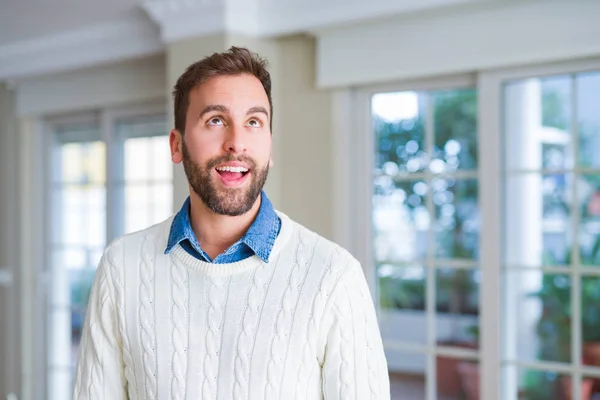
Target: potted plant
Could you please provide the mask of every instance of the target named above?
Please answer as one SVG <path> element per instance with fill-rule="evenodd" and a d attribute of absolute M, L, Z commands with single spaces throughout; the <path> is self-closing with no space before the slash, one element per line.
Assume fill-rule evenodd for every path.
<path fill-rule="evenodd" d="M 570 354 L 571 344 L 571 321 L 572 317 L 571 296 L 571 283 L 567 277 L 559 275 L 544 275 L 540 290 L 529 295 L 539 299 L 542 306 L 542 311 L 536 326 L 536 331 L 539 341 L 539 358 L 548 361 L 571 362 L 572 358 L 578 356 Z M 581 293 L 581 316 L 582 350 L 581 356 L 583 365 L 600 366 L 600 277 L 584 277 L 581 281 L 580 289 Z M 581 391 L 583 395 L 589 392 L 588 397 L 581 397 L 585 399 L 591 398 L 592 394 L 600 392 L 600 379 L 583 378 Z M 562 392 L 568 399 L 571 395 L 571 382 L 570 377 L 564 377 L 561 381 Z M 597 237 L 592 247 L 595 253 L 600 247 L 600 237 Z M 572 252 L 568 252 L 566 259 L 567 263 L 571 264 Z M 590 259 L 589 255 L 585 258 Z"/>
<path fill-rule="evenodd" d="M 479 363 L 476 361 L 471 361 L 463 360 L 458 363 L 458 369 L 462 390 L 466 399 L 467 400 L 480 400 L 480 376 Z M 478 324 L 468 327 L 468 333 L 474 338 L 475 342 L 478 342 L 479 336 L 479 328 Z"/>
<path fill-rule="evenodd" d="M 438 277 L 438 300 L 444 300 L 437 302 L 448 304 L 447 309 L 441 310 L 438 304 L 438 311 L 447 311 L 454 320 L 452 332 L 450 336 L 436 343 L 440 346 L 456 347 L 468 349 L 478 349 L 478 328 L 477 323 L 466 330 L 467 335 L 461 334 L 464 330 L 461 326 L 459 319 L 463 317 L 468 312 L 475 314 L 477 310 L 470 310 L 468 302 L 468 296 L 476 291 L 476 287 L 468 270 L 454 269 Z M 436 376 L 438 393 L 439 397 L 458 397 L 464 392 L 461 383 L 461 372 L 459 366 L 464 361 L 456 358 L 439 355 L 436 358 Z M 469 367 L 461 367 L 464 369 Z"/>

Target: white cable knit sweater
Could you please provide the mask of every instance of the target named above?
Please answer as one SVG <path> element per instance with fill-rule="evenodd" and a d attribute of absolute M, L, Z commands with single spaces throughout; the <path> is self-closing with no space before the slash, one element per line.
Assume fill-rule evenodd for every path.
<path fill-rule="evenodd" d="M 254 256 L 239 262 L 228 264 L 211 264 L 195 259 L 178 245 L 168 256 L 164 254 L 172 218 L 145 230 L 119 238 L 106 249 L 97 271 L 90 298 L 76 372 L 74 399 L 222 399 L 227 400 L 250 399 L 357 399 L 390 399 L 387 365 L 371 296 L 360 265 L 348 252 L 296 223 L 279 212 L 282 225 L 268 264 Z"/>

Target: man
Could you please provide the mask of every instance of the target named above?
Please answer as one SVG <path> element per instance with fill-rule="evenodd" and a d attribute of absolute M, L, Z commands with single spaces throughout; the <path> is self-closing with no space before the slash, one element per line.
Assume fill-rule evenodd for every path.
<path fill-rule="evenodd" d="M 191 193 L 180 211 L 173 217 L 148 229 L 121 237 L 109 245 L 102 258 L 93 284 L 79 354 L 74 395 L 76 399 L 339 399 L 390 399 L 387 365 L 372 300 L 361 267 L 348 252 L 274 210 L 263 189 L 271 163 L 271 125 L 273 114 L 270 77 L 264 60 L 245 49 L 233 47 L 227 52 L 214 54 L 190 66 L 178 80 L 174 89 L 175 128 L 169 133 L 172 162 L 183 164 Z"/>

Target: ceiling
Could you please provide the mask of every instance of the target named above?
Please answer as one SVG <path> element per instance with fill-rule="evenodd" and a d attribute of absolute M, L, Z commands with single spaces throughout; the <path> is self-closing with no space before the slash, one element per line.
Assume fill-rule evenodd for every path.
<path fill-rule="evenodd" d="M 336 8 L 342 13 L 359 5 L 369 4 L 369 7 L 376 9 L 382 6 L 386 11 L 391 7 L 399 11 L 409 11 L 415 9 L 428 9 L 456 4 L 480 2 L 485 0 L 372 0 L 368 2 L 360 0 L 169 0 L 0 0 L 0 46 L 26 40 L 63 33 L 72 30 L 78 30 L 95 25 L 134 18 L 142 18 L 146 15 L 140 6 L 142 3 L 165 4 L 169 8 L 191 5 L 204 7 L 227 3 L 233 8 L 239 5 L 255 4 L 259 9 L 263 7 L 268 11 L 274 8 L 294 13 L 300 12 L 303 14 L 310 13 L 315 21 L 321 20 L 320 8 Z"/>
<path fill-rule="evenodd" d="M 135 15 L 144 15 L 137 5 L 137 0 L 105 0 L 101 1 L 87 0 L 0 0 L 0 45 L 61 33 L 73 29 L 80 29 L 100 23 L 129 18 Z"/>
<path fill-rule="evenodd" d="M 464 5 L 476 5 L 504 0 L 254 0 L 6 0 L 0 0 L 0 80 L 11 80 L 94 65 L 102 62 L 129 59 L 162 51 L 166 42 L 222 32 L 233 32 L 256 37 L 273 37 L 281 35 L 317 32 L 341 25 L 427 10 L 441 10 Z"/>

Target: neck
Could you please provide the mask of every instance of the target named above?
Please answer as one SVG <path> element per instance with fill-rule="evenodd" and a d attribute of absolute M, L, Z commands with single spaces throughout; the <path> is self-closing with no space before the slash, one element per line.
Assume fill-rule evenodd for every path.
<path fill-rule="evenodd" d="M 212 210 L 208 209 L 204 203 L 197 194 L 191 191 L 190 200 L 190 219 L 193 230 L 200 245 L 210 258 L 213 259 L 226 250 L 237 241 L 244 236 L 254 221 L 258 213 L 261 202 L 261 196 L 259 196 L 250 210 L 244 214 L 237 216 L 229 216 L 216 214 Z"/>

